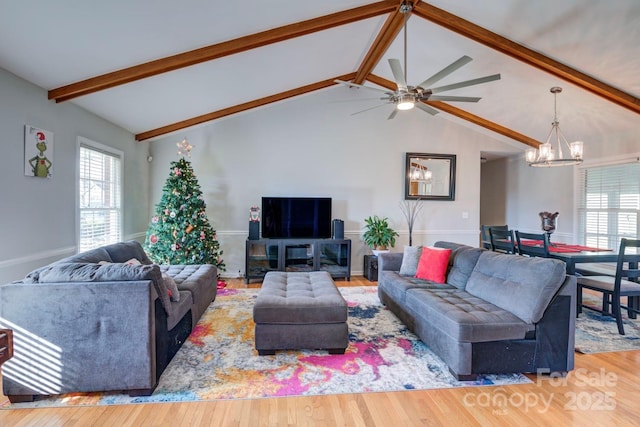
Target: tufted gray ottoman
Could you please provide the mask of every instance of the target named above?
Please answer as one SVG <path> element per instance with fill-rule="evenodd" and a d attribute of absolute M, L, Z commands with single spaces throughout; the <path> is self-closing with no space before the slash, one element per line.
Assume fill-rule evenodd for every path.
<path fill-rule="evenodd" d="M 260 355 L 274 355 L 276 350 L 295 349 L 326 349 L 332 354 L 343 354 L 348 345 L 347 306 L 346 302 L 335 285 L 329 273 L 324 271 L 311 272 L 270 272 L 266 274 L 253 309 L 253 317 L 255 324 L 255 346 Z"/>

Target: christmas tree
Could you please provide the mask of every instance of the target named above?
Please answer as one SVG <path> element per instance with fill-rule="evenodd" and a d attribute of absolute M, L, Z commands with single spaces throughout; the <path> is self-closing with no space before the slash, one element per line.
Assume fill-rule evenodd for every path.
<path fill-rule="evenodd" d="M 163 194 L 161 200 L 156 206 L 156 211 L 150 222 L 145 241 L 146 251 L 153 262 L 160 264 L 215 264 L 219 270 L 224 271 L 225 265 L 221 257 L 223 253 L 217 240 L 215 231 L 210 224 L 206 216 L 204 199 L 190 162 L 182 158 L 171 163 L 170 174 L 163 188 Z"/>

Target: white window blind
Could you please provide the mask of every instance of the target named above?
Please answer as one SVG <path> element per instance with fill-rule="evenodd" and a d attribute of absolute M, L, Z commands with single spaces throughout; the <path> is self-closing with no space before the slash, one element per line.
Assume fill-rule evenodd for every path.
<path fill-rule="evenodd" d="M 578 216 L 578 240 L 580 244 L 604 248 L 618 249 L 621 238 L 639 239 L 640 226 L 640 163 L 636 161 L 628 163 L 587 167 L 580 168 L 578 174 L 577 212 Z"/>
<path fill-rule="evenodd" d="M 79 251 L 83 251 L 104 245 L 121 241 L 122 214 L 121 209 L 121 155 L 98 148 L 82 141 L 79 146 L 79 197 L 78 201 L 79 213 Z"/>

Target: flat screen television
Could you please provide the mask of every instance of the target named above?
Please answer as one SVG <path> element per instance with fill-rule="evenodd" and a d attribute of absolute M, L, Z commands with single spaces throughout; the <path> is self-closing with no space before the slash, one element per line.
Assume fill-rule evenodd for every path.
<path fill-rule="evenodd" d="M 332 211 L 331 198 L 325 197 L 262 197 L 262 225 L 261 230 L 263 238 L 331 238 L 331 221 Z"/>

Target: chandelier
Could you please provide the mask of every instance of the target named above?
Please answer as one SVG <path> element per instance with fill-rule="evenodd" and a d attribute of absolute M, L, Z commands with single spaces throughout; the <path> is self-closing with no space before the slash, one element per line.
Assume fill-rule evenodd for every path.
<path fill-rule="evenodd" d="M 571 165 L 576 165 L 582 163 L 583 149 L 583 141 L 576 141 L 569 143 L 561 132 L 557 118 L 557 94 L 561 92 L 563 88 L 557 87 L 551 87 L 550 92 L 554 94 L 554 119 L 551 130 L 545 143 L 540 145 L 538 149 L 533 148 L 526 151 L 526 160 L 530 167 L 551 167 Z M 568 150 L 570 157 L 564 158 L 562 148 L 563 143 Z M 551 140 L 555 133 L 556 148 L 553 147 Z"/>
<path fill-rule="evenodd" d="M 410 176 L 411 181 L 418 181 L 429 182 L 432 177 L 432 171 L 428 170 L 429 169 L 418 161 L 414 162 L 412 160 L 411 165 L 411 169 Z"/>

